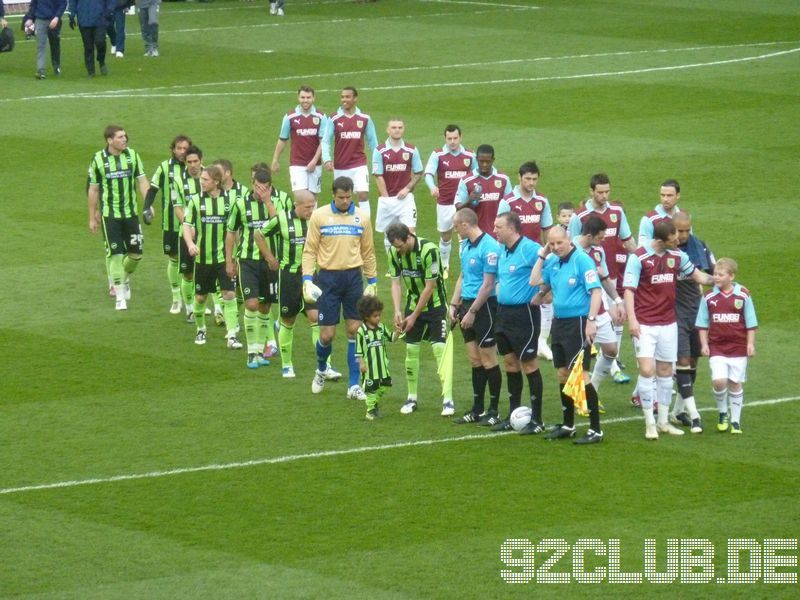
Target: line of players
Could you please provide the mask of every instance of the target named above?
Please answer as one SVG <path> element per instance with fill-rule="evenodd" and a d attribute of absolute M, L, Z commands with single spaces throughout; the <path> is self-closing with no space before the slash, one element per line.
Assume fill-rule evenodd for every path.
<path fill-rule="evenodd" d="M 390 222 L 401 221 L 414 231 L 417 216 L 412 191 L 423 176 L 437 204 L 437 224 L 442 277 L 448 274 L 454 215 L 459 208 L 470 207 L 476 212 L 479 229 L 493 233 L 495 215 L 510 211 L 518 214 L 523 234 L 537 241 L 553 224 L 547 199 L 535 191 L 539 173 L 535 163 L 526 163 L 519 169 L 520 185 L 512 189 L 508 177 L 494 169 L 494 149 L 485 144 L 472 153 L 462 146 L 460 129 L 453 125 L 445 129 L 445 146 L 433 152 L 423 172 L 418 150 L 403 140 L 404 125 L 401 119 L 390 119 L 386 144 L 378 146 L 373 121 L 357 108 L 357 90 L 345 87 L 340 94 L 341 106 L 329 119 L 315 109 L 313 89 L 305 87 L 299 89 L 297 107 L 285 116 L 271 166 L 273 172 L 280 169 L 280 157 L 287 142 L 291 141 L 290 175 L 296 205 L 312 210 L 320 189 L 322 167 L 353 180 L 362 211 L 368 212 L 369 175 L 363 146 L 373 146 L 373 170 L 380 193 L 375 230 L 384 231 Z M 198 321 L 197 343 L 205 343 L 204 316 L 197 311 L 216 284 L 223 295 L 217 303 L 218 322 L 226 322 L 224 312 L 228 311 L 227 346 L 238 349 L 238 312 L 232 282 L 237 273 L 233 259 L 235 247 L 249 246 L 250 259 L 257 262 L 263 250 L 255 233 L 273 219 L 273 226 L 267 230 L 274 262 L 269 267 L 276 267 L 277 241 L 274 233 L 279 214 L 293 210 L 288 196 L 273 189 L 268 166 L 256 165 L 252 173 L 253 192 L 233 180 L 230 162 L 218 161 L 221 173 L 202 167 L 202 154 L 182 135 L 172 141 L 172 157 L 160 165 L 146 194 L 145 221 L 152 218 L 152 204 L 159 190 L 163 193 L 164 252 L 170 256 L 168 272 L 173 294 L 172 313 L 180 312 L 183 303 L 188 317 Z M 618 281 L 630 252 L 636 248 L 621 205 L 609 203 L 610 181 L 600 173 L 590 180 L 591 196 L 566 225 L 573 238 L 589 216 L 600 215 L 606 226 L 602 248 L 609 260 L 608 278 Z M 268 340 L 267 355 L 274 354 L 276 346 L 269 321 L 269 305 L 277 302 L 277 280 L 272 269 L 264 267 L 270 278 L 265 295 L 243 284 L 252 297 L 245 297 L 245 329 L 258 331 L 248 343 L 248 366 L 254 368 L 266 360 L 257 349 L 261 336 Z M 641 220 L 639 242 L 644 246 L 652 238 L 656 225 L 677 215 L 678 183 L 670 180 L 661 187 L 661 204 Z M 209 269 L 201 268 L 202 277 L 191 283 L 191 259 L 203 255 L 197 228 L 200 223 L 220 224 L 223 220 L 236 235 L 222 235 L 221 253 L 217 234 L 211 234 L 214 258 L 200 258 L 202 265 L 218 265 Z M 654 395 L 649 383 L 657 371 L 657 391 L 664 387 L 666 367 L 652 348 L 654 361 L 640 360 L 639 391 L 646 413 Z M 679 386 L 693 431 L 702 431 L 685 376 L 693 380 L 697 349 L 682 358 L 678 371 Z M 119 269 L 109 268 L 109 276 L 117 296 L 117 308 L 122 309 L 130 293 L 127 278 L 137 260 L 135 248 L 126 254 L 123 278 L 118 277 Z M 616 316 L 616 344 L 603 343 L 594 376 L 611 371 L 616 364 L 622 319 Z M 114 152 L 114 136 L 106 134 L 108 144 L 103 161 Z M 98 185 L 90 170 L 90 222 L 92 213 L 92 192 Z M 114 243 L 109 243 L 109 265 L 115 261 Z M 293 365 L 284 363 L 284 376 L 293 376 Z M 680 422 L 686 420 L 680 412 L 672 416 Z M 221 209 L 212 201 L 222 196 Z M 224 257 L 224 270 L 218 267 L 220 257 Z M 648 419 L 648 438 L 653 436 Z M 253 218 L 245 224 L 243 214 Z M 659 421 L 663 431 L 671 431 Z M 668 399 L 658 404 L 669 406 Z"/>

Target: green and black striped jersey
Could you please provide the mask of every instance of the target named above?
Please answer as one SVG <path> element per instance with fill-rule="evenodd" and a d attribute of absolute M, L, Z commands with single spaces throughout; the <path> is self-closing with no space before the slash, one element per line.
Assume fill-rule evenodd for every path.
<path fill-rule="evenodd" d="M 174 207 L 182 191 L 184 184 L 185 165 L 173 157 L 159 164 L 150 182 L 151 186 L 161 191 L 162 201 L 162 231 L 179 231 L 180 226 L 174 212 Z"/>
<path fill-rule="evenodd" d="M 279 213 L 291 210 L 294 206 L 293 201 L 287 193 L 277 189 L 278 188 L 272 187 L 271 198 L 277 212 Z"/>
<path fill-rule="evenodd" d="M 227 227 L 228 232 L 239 232 L 239 245 L 234 255 L 240 259 L 261 260 L 259 248 L 255 243 L 254 236 L 255 231 L 262 229 L 269 221 L 268 209 L 264 203 L 257 200 L 251 191 L 244 197 L 231 204 Z"/>
<path fill-rule="evenodd" d="M 182 186 L 179 188 L 180 192 L 175 201 L 175 206 L 185 207 L 193 196 L 198 195 L 201 191 L 199 176 L 197 177 L 192 177 L 187 169 L 184 173 Z"/>
<path fill-rule="evenodd" d="M 302 256 L 308 228 L 308 221 L 299 218 L 293 208 L 288 211 L 280 211 L 265 224 L 261 232 L 270 244 L 270 248 L 279 262 L 282 269 L 287 269 L 293 273 L 302 271 Z"/>
<path fill-rule="evenodd" d="M 428 280 L 436 280 L 436 287 L 424 310 L 429 310 L 446 307 L 447 303 L 446 290 L 441 271 L 441 263 L 440 254 L 437 244 L 422 238 L 416 238 L 414 246 L 407 255 L 400 255 L 396 248 L 390 247 L 389 264 L 389 270 L 392 277 L 402 277 L 405 290 L 406 302 L 405 307 L 407 311 L 413 311 L 417 304 Z"/>
<path fill-rule="evenodd" d="M 240 199 L 245 198 L 249 193 L 249 189 L 244 185 L 235 180 L 234 179 L 233 186 L 229 190 L 222 192 L 229 197 L 229 205 L 231 206 L 236 203 Z"/>
<path fill-rule="evenodd" d="M 207 265 L 225 263 L 224 245 L 229 208 L 227 195 L 221 194 L 215 198 L 204 192 L 199 195 L 192 196 L 188 203 L 184 222 L 195 230 L 195 242 L 200 251 L 196 259 L 196 263 Z"/>
<path fill-rule="evenodd" d="M 364 375 L 367 380 L 387 380 L 391 378 L 388 362 L 388 355 L 386 349 L 386 342 L 392 342 L 392 334 L 382 322 L 374 329 L 370 328 L 363 322 L 356 333 L 356 356 L 362 358 L 366 364 L 367 369 Z"/>
<path fill-rule="evenodd" d="M 136 217 L 138 213 L 136 202 L 136 195 L 137 177 L 146 176 L 141 158 L 135 150 L 128 148 L 116 156 L 108 152 L 107 148 L 96 152 L 90 164 L 88 172 L 88 184 L 99 186 L 99 206 L 102 216 L 118 219 Z"/>

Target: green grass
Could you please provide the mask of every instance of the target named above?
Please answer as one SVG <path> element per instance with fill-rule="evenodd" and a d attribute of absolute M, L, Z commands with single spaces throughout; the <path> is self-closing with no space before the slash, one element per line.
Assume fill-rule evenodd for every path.
<path fill-rule="evenodd" d="M 0 92 L 3 201 L 0 205 L 3 376 L 0 380 L 0 489 L 178 470 L 176 474 L 0 494 L 0 596 L 50 598 L 401 598 L 563 595 L 562 586 L 505 584 L 499 550 L 507 538 L 620 539 L 623 570 L 643 572 L 643 539 L 656 538 L 662 570 L 667 538 L 706 538 L 714 544 L 717 574 L 725 575 L 725 548 L 728 538 L 798 538 L 796 401 L 748 406 L 746 402 L 797 397 L 796 261 L 798 209 L 795 201 L 800 107 L 800 9 L 790 0 L 540 1 L 534 11 L 522 0 L 468 3 L 383 0 L 374 4 L 289 2 L 284 20 L 270 18 L 262 3 L 164 4 L 160 59 L 144 59 L 135 18 L 129 18 L 126 58 L 109 60 L 111 76 L 85 79 L 78 32 L 63 30 L 63 77 L 35 82 L 35 44 L 21 41 L 13 53 L 0 56 Z M 741 281 L 753 291 L 761 327 L 746 389 L 743 437 L 707 433 L 645 444 L 641 422 L 627 402 L 631 387 L 605 384 L 599 393 L 608 409 L 605 444 L 589 449 L 456 428 L 439 418 L 431 355 L 424 347 L 420 412 L 408 418 L 398 413 L 405 396 L 402 343 L 390 348 L 396 382 L 379 423 L 365 423 L 362 406 L 344 400 L 344 384 L 331 385 L 317 398 L 308 393 L 313 360 L 305 324 L 296 328 L 296 381 L 284 382 L 275 366 L 248 373 L 242 354 L 227 351 L 217 330 L 203 349 L 193 345 L 193 328 L 166 313 L 170 301 L 158 231 L 146 228 L 145 259 L 135 277 L 130 311 L 117 315 L 106 293 L 101 244 L 86 228 L 85 170 L 108 122 L 123 123 L 151 173 L 176 133 L 189 133 L 210 159 L 228 157 L 242 176 L 253 162 L 270 159 L 282 113 L 294 104 L 294 90 L 305 82 L 317 88 L 319 108 L 333 110 L 341 86 L 355 84 L 380 133 L 390 115 L 406 118 L 407 137 L 427 159 L 448 122 L 461 124 L 467 145 L 494 144 L 498 167 L 513 176 L 519 163 L 535 158 L 542 168 L 541 190 L 555 203 L 586 198 L 589 175 L 602 169 L 612 177 L 612 196 L 625 202 L 632 228 L 657 201 L 660 181 L 674 176 L 683 184 L 682 205 L 695 216 L 695 230 L 716 252 L 739 260 Z M 688 586 L 699 595 L 791 597 L 797 585 Z M 644 584 L 612 587 L 615 597 L 672 596 L 685 586 Z M 471 393 L 463 348 L 457 343 L 456 406 L 465 410 Z M 421 233 L 435 239 L 434 205 L 423 186 L 417 196 Z M 706 363 L 702 364 L 696 393 L 708 425 L 714 423 Z M 544 363 L 546 420 L 559 416 L 552 368 Z M 570 597 L 595 596 L 595 588 L 572 583 Z M 345 368 L 341 341 L 334 349 L 336 367 Z M 287 189 L 286 155 L 276 183 Z M 390 303 L 388 280 L 380 280 L 380 295 Z M 256 462 L 212 471 L 200 467 Z M 569 554 L 554 570 L 569 572 Z M 314 455 L 370 447 L 363 452 Z M 634 364 L 627 343 L 624 362 Z"/>

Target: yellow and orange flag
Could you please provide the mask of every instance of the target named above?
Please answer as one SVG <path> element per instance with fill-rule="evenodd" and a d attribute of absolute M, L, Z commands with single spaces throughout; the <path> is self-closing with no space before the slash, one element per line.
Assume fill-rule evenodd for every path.
<path fill-rule="evenodd" d="M 566 395 L 573 399 L 573 404 L 579 415 L 585 416 L 588 413 L 585 388 L 585 383 L 583 373 L 583 361 L 585 349 L 581 349 L 575 358 L 567 380 L 565 383 L 563 390 Z"/>

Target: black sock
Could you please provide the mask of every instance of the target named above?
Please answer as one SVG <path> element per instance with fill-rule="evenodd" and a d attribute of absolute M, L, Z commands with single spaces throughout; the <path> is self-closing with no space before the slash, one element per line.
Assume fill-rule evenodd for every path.
<path fill-rule="evenodd" d="M 481 366 L 472 368 L 473 401 L 472 413 L 481 414 L 484 409 L 484 398 L 487 381 L 485 369 Z"/>
<path fill-rule="evenodd" d="M 585 389 L 587 404 L 590 414 L 590 428 L 597 433 L 601 433 L 600 425 L 599 408 L 598 403 L 599 401 L 596 389 L 594 388 L 593 384 L 589 383 L 585 385 Z"/>
<path fill-rule="evenodd" d="M 692 369 L 691 367 L 684 367 L 678 366 L 676 372 L 676 378 L 678 391 L 683 399 L 693 396 L 693 389 L 694 375 L 696 375 L 696 369 Z"/>
<path fill-rule="evenodd" d="M 519 372 L 507 372 L 507 384 L 509 400 L 510 412 L 513 412 L 521 403 L 521 395 L 523 387 L 522 374 Z"/>
<path fill-rule="evenodd" d="M 499 407 L 499 398 L 501 393 L 502 383 L 502 377 L 499 365 L 493 367 L 485 370 L 488 382 L 489 392 L 490 410 L 497 412 Z"/>
<path fill-rule="evenodd" d="M 562 409 L 562 424 L 568 427 L 574 427 L 574 407 L 572 398 L 564 393 L 564 384 L 560 382 L 559 386 Z"/>
<path fill-rule="evenodd" d="M 532 412 L 532 420 L 542 424 L 542 406 L 543 382 L 540 370 L 538 369 L 531 373 L 527 374 L 527 378 L 530 391 L 530 396 Z"/>

